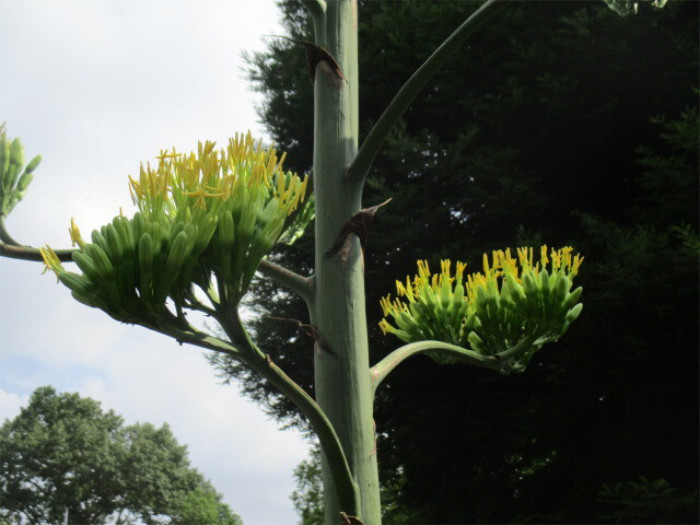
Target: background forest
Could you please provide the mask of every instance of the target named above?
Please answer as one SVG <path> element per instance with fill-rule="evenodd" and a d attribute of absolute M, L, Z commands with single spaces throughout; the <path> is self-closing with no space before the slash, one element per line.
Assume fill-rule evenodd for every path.
<path fill-rule="evenodd" d="M 466 260 L 477 269 L 481 252 L 527 244 L 572 245 L 587 257 L 578 281 L 584 288 L 584 312 L 565 339 L 537 355 L 525 374 L 506 377 L 464 366 L 442 366 L 422 356 L 408 362 L 380 388 L 376 409 L 378 448 L 387 523 L 491 523 L 697 522 L 698 508 L 698 46 L 698 2 L 672 2 L 657 13 L 644 4 L 637 15 L 621 19 L 601 2 L 515 2 L 505 8 L 457 54 L 410 108 L 377 159 L 365 195 L 366 206 L 394 198 L 375 218 L 365 252 L 369 320 L 382 318 L 378 298 L 393 289 L 394 280 L 412 272 L 417 258 Z M 406 78 L 479 3 L 474 2 L 360 1 L 360 76 L 361 128 L 366 132 Z M 278 148 L 288 153 L 288 168 L 302 172 L 311 170 L 313 102 L 303 48 L 287 40 L 271 38 L 267 52 L 250 57 L 250 77 L 266 99 L 260 115 Z M 250 301 L 265 312 L 254 321 L 260 345 L 301 385 L 313 392 L 311 342 L 291 324 L 269 316 L 306 320 L 303 302 L 260 281 Z M 243 381 L 246 392 L 287 425 L 304 425 L 292 405 L 234 363 L 215 358 L 223 376 Z M 313 40 L 301 1 L 283 1 L 284 24 L 292 38 Z M 275 255 L 288 267 L 310 272 L 313 252 L 309 238 Z M 373 323 L 369 333 L 374 362 L 398 345 Z"/>

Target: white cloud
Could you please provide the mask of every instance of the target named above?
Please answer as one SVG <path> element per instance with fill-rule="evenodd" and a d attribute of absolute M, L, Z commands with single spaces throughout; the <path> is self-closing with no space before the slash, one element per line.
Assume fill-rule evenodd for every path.
<path fill-rule="evenodd" d="M 138 173 L 139 163 L 153 158 L 161 148 L 193 149 L 199 139 L 223 141 L 237 131 L 261 132 L 254 109 L 255 100 L 243 73 L 241 52 L 264 48 L 263 35 L 280 34 L 274 1 L 222 0 L 147 0 L 139 2 L 77 0 L 4 2 L 0 26 L 0 120 L 7 123 L 9 135 L 21 137 L 29 157 L 39 153 L 44 157 L 28 195 L 6 222 L 17 240 L 37 246 L 65 247 L 68 243 L 67 226 L 74 215 L 84 234 L 112 218 L 120 209 L 131 210 L 126 175 Z M 235 387 L 222 386 L 200 350 L 181 346 L 160 335 L 114 322 L 106 315 L 73 301 L 66 289 L 42 272 L 39 264 L 0 259 L 0 419 L 15 416 L 35 388 L 45 385 L 95 398 L 127 420 L 169 424 L 180 443 L 189 445 L 191 463 L 209 478 L 248 525 L 296 522 L 289 496 L 293 488 L 292 469 L 306 454 L 307 447 L 298 432 L 282 432 L 254 405 L 242 398 Z"/>
<path fill-rule="evenodd" d="M 22 407 L 26 405 L 28 401 L 28 396 L 22 396 L 12 393 L 0 389 L 0 421 L 2 421 L 16 417 L 19 413 Z"/>

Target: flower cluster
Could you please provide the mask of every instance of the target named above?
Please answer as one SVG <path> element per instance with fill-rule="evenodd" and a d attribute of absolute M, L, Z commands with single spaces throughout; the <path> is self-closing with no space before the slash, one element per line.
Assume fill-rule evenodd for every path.
<path fill-rule="evenodd" d="M 83 275 L 66 272 L 48 248 L 43 251 L 46 265 L 57 273 L 59 280 L 68 286 L 79 301 L 102 309 L 117 319 L 129 322 L 149 319 L 153 322 L 161 321 L 171 315 L 165 304 L 169 298 L 179 310 L 193 294 L 193 285 L 200 286 L 217 304 L 236 305 L 246 291 L 261 260 L 284 233 L 296 210 L 309 217 L 304 202 L 308 179 L 283 170 L 284 155 L 279 159 L 274 149 L 265 149 L 248 134 L 231 138 L 226 148 L 216 150 L 213 142 L 200 143 L 197 153 L 183 154 L 167 150 L 160 153 L 157 166 L 142 165 L 138 179 L 130 178 L 131 196 L 139 210 L 130 220 L 120 214 L 110 223 L 92 232 L 91 243 L 85 243 L 74 221 L 69 229 L 72 241 L 79 246 L 73 257 Z"/>
<path fill-rule="evenodd" d="M 494 251 L 490 257 L 483 255 L 483 271 L 465 275 L 466 264 L 457 261 L 455 272 L 451 273 L 452 261 L 442 260 L 440 273 L 432 274 L 427 261 L 418 261 L 418 275 L 396 283 L 397 299 L 388 295 L 381 299 L 384 318 L 379 324 L 384 334 L 391 333 L 404 341 L 438 340 L 471 349 L 483 355 L 500 356 L 526 341 L 529 350 L 518 354 L 518 362 L 511 363 L 515 369 L 522 368 L 541 345 L 559 338 L 581 312 L 582 306 L 578 301 L 582 291 L 580 287 L 572 291 L 573 278 L 577 274 L 583 258 L 568 247 L 557 250 L 542 246 L 537 261 L 532 248 L 518 248 L 513 258 L 510 249 Z M 431 354 L 437 361 L 446 361 L 438 352 Z"/>
<path fill-rule="evenodd" d="M 236 134 L 223 149 L 216 151 L 214 142 L 199 143 L 197 153 L 183 154 L 166 150 L 159 152 L 157 168 L 152 168 L 150 163 L 141 166 L 138 181 L 130 177 L 130 189 L 133 201 L 143 214 L 174 213 L 197 210 L 213 212 L 226 210 L 230 211 L 241 207 L 241 201 L 253 200 L 257 204 L 267 204 L 272 201 L 288 215 L 303 201 L 308 178 L 302 179 L 283 170 L 284 154 L 278 159 L 276 150 L 263 148 L 260 140 L 256 142 L 250 134 L 242 135 Z"/>
<path fill-rule="evenodd" d="M 24 196 L 33 178 L 33 173 L 41 161 L 41 156 L 36 156 L 25 166 L 25 154 L 20 139 L 16 138 L 11 141 L 8 139 L 4 125 L 0 125 L 0 216 L 7 216 Z"/>

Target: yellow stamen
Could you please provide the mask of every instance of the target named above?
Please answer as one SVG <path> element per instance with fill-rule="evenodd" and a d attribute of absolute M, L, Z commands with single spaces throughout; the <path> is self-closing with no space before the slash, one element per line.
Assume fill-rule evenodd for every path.
<path fill-rule="evenodd" d="M 57 283 L 58 281 L 58 274 L 64 270 L 56 253 L 50 246 L 46 245 L 46 247 L 40 249 L 40 253 L 43 259 L 44 263 L 44 268 L 42 274 L 46 273 L 46 271 L 53 271 L 57 276 Z"/>
<path fill-rule="evenodd" d="M 75 222 L 74 218 L 71 218 L 71 224 L 69 228 L 69 232 L 72 243 L 72 247 L 78 245 L 80 249 L 84 249 L 85 243 L 81 235 L 79 228 Z"/>

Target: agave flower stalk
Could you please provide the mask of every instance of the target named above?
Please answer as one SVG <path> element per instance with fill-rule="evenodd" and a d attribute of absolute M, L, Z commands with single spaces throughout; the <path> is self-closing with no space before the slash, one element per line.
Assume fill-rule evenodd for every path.
<path fill-rule="evenodd" d="M 362 190 L 371 164 L 388 133 L 420 91 L 462 43 L 506 2 L 486 0 L 423 64 L 400 89 L 361 145 L 359 140 L 357 0 L 303 0 L 314 21 L 315 45 L 307 42 L 314 85 L 314 197 L 305 199 L 308 179 L 282 170 L 284 157 L 254 141 L 250 135 L 237 135 L 221 150 L 210 142 L 200 143 L 196 153 L 161 152 L 154 167 L 142 165 L 138 178 L 130 178 L 130 191 L 139 211 L 129 218 L 120 215 L 84 240 L 74 222 L 70 229 L 74 250 L 41 249 L 41 257 L 80 302 L 103 310 L 119 321 L 141 324 L 183 342 L 225 353 L 264 377 L 296 403 L 318 433 L 323 451 L 325 523 L 382 523 L 373 412 L 374 392 L 383 378 L 408 356 L 426 352 L 439 362 L 463 361 L 504 372 L 523 369 L 542 344 L 557 339 L 580 313 L 580 287 L 572 291 L 572 282 L 583 259 L 568 248 L 541 251 L 537 262 L 531 249 L 499 251 L 484 259 L 483 271 L 465 275 L 466 265 L 443 260 L 438 274 L 432 274 L 427 262 L 419 261 L 417 276 L 397 283 L 397 298 L 383 297 L 381 328 L 407 343 L 370 368 L 364 290 L 364 271 L 361 242 L 353 233 L 346 238 L 342 253 L 328 254 L 340 235 L 362 210 Z M 241 324 L 236 308 L 258 269 L 306 299 L 312 324 L 319 336 L 314 353 L 315 400 L 302 390 L 254 344 Z M 2 220 L 22 196 L 38 160 L 21 172 L 20 146 L 6 142 L 3 132 L 0 153 L 2 204 L 0 211 L 0 255 L 37 260 L 40 250 L 19 245 L 6 231 Z M 264 260 L 275 242 L 293 242 L 315 215 L 315 275 L 306 278 Z M 183 313 L 188 308 L 204 312 L 218 321 L 230 339 L 225 341 L 195 330 Z M 73 259 L 81 273 L 67 271 L 62 263 Z M 206 295 L 209 305 L 198 301 L 197 288 Z"/>

